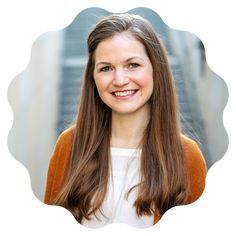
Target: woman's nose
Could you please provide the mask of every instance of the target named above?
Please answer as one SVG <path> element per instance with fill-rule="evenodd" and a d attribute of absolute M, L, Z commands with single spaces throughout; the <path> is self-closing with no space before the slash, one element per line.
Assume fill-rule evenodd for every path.
<path fill-rule="evenodd" d="M 123 69 L 116 69 L 114 74 L 113 81 L 113 85 L 118 86 L 120 87 L 125 85 L 129 83 L 129 77 L 127 72 Z"/>

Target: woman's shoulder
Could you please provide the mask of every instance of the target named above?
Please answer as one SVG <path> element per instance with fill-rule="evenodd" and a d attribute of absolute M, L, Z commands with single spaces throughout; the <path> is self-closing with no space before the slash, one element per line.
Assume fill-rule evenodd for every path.
<path fill-rule="evenodd" d="M 75 125 L 72 126 L 63 131 L 59 136 L 57 140 L 57 144 L 61 145 L 66 144 L 68 144 L 72 142 L 73 140 L 73 138 L 75 130 Z"/>
<path fill-rule="evenodd" d="M 189 156 L 193 158 L 193 157 L 197 157 L 201 159 L 204 159 L 203 155 L 199 146 L 196 141 L 190 138 L 185 135 L 181 134 L 181 140 L 183 148 L 183 149 L 185 156 Z"/>
<path fill-rule="evenodd" d="M 188 201 L 189 203 L 193 202 L 198 199 L 198 198 L 202 193 L 204 189 L 205 185 L 205 181 L 207 172 L 206 162 L 204 157 L 196 141 L 195 141 L 188 137 L 184 135 L 181 135 L 181 139 L 183 147 L 184 156 L 185 158 L 188 176 L 190 187 L 190 193 Z"/>
<path fill-rule="evenodd" d="M 187 148 L 192 148 L 194 146 L 198 146 L 196 141 L 183 134 L 181 134 L 181 139 L 183 147 L 184 148 L 189 149 Z"/>
<path fill-rule="evenodd" d="M 74 134 L 75 130 L 75 126 L 73 125 L 62 132 L 57 139 L 54 149 L 53 154 L 53 156 L 57 156 L 57 159 L 65 159 L 65 158 L 70 156 L 71 149 L 72 147 Z"/>
<path fill-rule="evenodd" d="M 206 165 L 204 157 L 201 150 L 198 145 L 197 142 L 190 138 L 185 135 L 183 135 L 182 133 L 181 138 L 183 149 L 184 155 L 188 164 L 196 166 L 197 164 L 198 163 L 204 166 Z"/>
<path fill-rule="evenodd" d="M 47 183 L 45 195 L 44 200 L 45 203 L 51 203 L 61 188 L 62 185 L 67 172 L 69 163 L 72 144 L 73 140 L 73 136 L 75 128 L 75 126 L 71 126 L 71 127 L 62 132 L 59 136 L 50 159 L 47 178 Z"/>
<path fill-rule="evenodd" d="M 69 127 L 63 131 L 62 132 L 59 137 L 63 138 L 67 138 L 73 136 L 73 135 L 75 131 L 75 125 L 73 125 Z"/>

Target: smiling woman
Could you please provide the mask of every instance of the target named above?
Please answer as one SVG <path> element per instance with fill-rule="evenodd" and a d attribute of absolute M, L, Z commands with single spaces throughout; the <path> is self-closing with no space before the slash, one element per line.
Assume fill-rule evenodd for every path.
<path fill-rule="evenodd" d="M 94 79 L 100 97 L 104 103 L 112 109 L 112 114 L 128 114 L 138 112 L 139 109 L 143 110 L 148 117 L 149 112 L 146 107 L 150 107 L 148 101 L 152 95 L 153 85 L 153 72 L 152 65 L 146 52 L 144 45 L 141 43 L 128 32 L 122 32 L 116 34 L 116 35 L 101 42 L 98 46 L 95 52 L 95 60 Z M 144 119 L 148 121 L 148 118 Z"/>
<path fill-rule="evenodd" d="M 186 204 L 193 202 L 202 194 L 205 185 L 206 169 L 205 161 L 200 150 L 195 142 L 181 133 L 178 109 L 174 82 L 164 47 L 150 23 L 140 16 L 128 14 L 119 14 L 106 17 L 99 21 L 88 37 L 87 41 L 89 57 L 85 71 L 78 115 L 76 123 L 60 135 L 51 158 L 49 167 L 45 197 L 45 203 L 63 206 L 71 212 L 77 221 L 86 226 L 96 228 L 115 222 L 122 222 L 140 228 L 148 227 L 156 223 L 167 210 L 174 206 Z"/>

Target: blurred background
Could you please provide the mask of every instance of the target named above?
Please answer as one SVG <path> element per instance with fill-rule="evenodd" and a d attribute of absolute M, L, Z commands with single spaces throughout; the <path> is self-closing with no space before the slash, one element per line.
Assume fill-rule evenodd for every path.
<path fill-rule="evenodd" d="M 45 33 L 36 40 L 32 48 L 30 61 L 26 69 L 11 82 L 8 91 L 8 99 L 14 114 L 14 121 L 8 137 L 8 146 L 12 155 L 26 167 L 30 174 L 32 190 L 38 199 L 43 200 L 49 160 L 59 134 L 69 126 L 76 116 L 83 73 L 87 58 L 86 40 L 90 31 L 100 18 L 112 14 L 100 8 L 88 8 L 80 13 L 69 26 L 62 30 Z M 225 154 L 228 146 L 228 137 L 223 125 L 223 111 L 228 99 L 228 91 L 225 82 L 209 68 L 206 61 L 204 45 L 198 37 L 191 33 L 173 29 L 167 26 L 156 12 L 146 8 L 135 8 L 128 12 L 143 16 L 150 21 L 162 39 L 167 50 L 175 81 L 180 110 L 182 129 L 183 133 L 192 138 L 197 140 L 206 160 L 208 169 Z"/>

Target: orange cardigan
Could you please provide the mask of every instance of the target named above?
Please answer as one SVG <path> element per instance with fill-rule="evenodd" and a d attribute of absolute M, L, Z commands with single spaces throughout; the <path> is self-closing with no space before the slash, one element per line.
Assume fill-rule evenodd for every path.
<path fill-rule="evenodd" d="M 74 127 L 71 127 L 63 132 L 58 139 L 50 160 L 47 179 L 46 190 L 44 198 L 44 202 L 48 204 L 53 200 L 60 190 L 62 186 L 68 167 L 70 156 L 70 152 L 72 144 L 73 137 Z M 204 190 L 205 185 L 205 181 L 207 170 L 205 161 L 199 148 L 195 142 L 182 134 L 182 139 L 184 154 L 186 161 L 188 170 L 189 186 L 189 190 L 188 203 L 191 203 L 198 199 Z M 154 224 L 158 222 L 160 218 L 159 210 L 157 209 L 154 216 Z"/>

